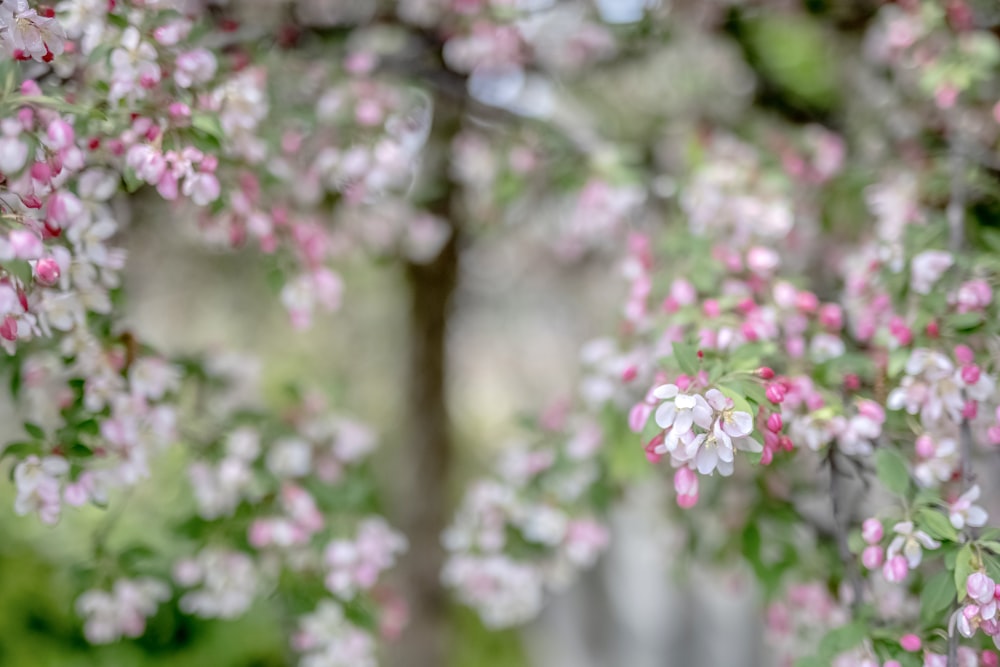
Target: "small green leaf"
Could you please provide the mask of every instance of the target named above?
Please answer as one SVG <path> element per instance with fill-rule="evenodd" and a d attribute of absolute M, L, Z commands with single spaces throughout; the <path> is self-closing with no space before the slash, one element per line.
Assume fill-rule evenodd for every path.
<path fill-rule="evenodd" d="M 979 541 L 980 545 L 996 554 L 1000 554 L 1000 541 L 992 540 Z"/>
<path fill-rule="evenodd" d="M 38 442 L 12 442 L 7 445 L 3 449 L 0 457 L 12 456 L 20 459 L 32 454 L 38 454 L 42 451 Z"/>
<path fill-rule="evenodd" d="M 890 492 L 900 496 L 905 496 L 909 490 L 910 480 L 906 464 L 901 455 L 893 449 L 881 448 L 876 454 L 876 469 L 877 477 Z"/>
<path fill-rule="evenodd" d="M 44 440 L 46 436 L 44 429 L 36 424 L 29 422 L 25 422 L 23 425 L 24 431 L 33 438 L 40 440 Z"/>
<path fill-rule="evenodd" d="M 954 582 L 957 594 L 960 599 L 965 597 L 966 593 L 966 582 L 969 576 L 977 570 L 974 564 L 974 552 L 971 544 L 966 544 L 958 553 L 955 561 Z"/>
<path fill-rule="evenodd" d="M 672 346 L 674 358 L 682 372 L 691 376 L 696 375 L 699 369 L 697 354 L 697 348 L 693 345 L 678 343 L 673 343 Z"/>
<path fill-rule="evenodd" d="M 70 456 L 80 458 L 87 458 L 93 456 L 93 450 L 82 443 L 75 443 L 69 448 L 68 453 Z"/>
<path fill-rule="evenodd" d="M 867 634 L 867 628 L 863 623 L 858 621 L 842 626 L 831 631 L 824 636 L 819 645 L 819 652 L 821 657 L 830 659 L 860 644 Z"/>
<path fill-rule="evenodd" d="M 946 325 L 954 331 L 965 332 L 977 329 L 984 321 L 983 314 L 976 312 L 970 312 L 968 313 L 958 313 L 947 316 L 944 321 Z"/>
<path fill-rule="evenodd" d="M 897 348 L 890 353 L 887 369 L 887 374 L 889 378 L 895 378 L 901 374 L 910 356 L 909 350 L 905 348 Z"/>
<path fill-rule="evenodd" d="M 916 514 L 918 525 L 922 528 L 932 537 L 939 540 L 943 540 L 958 541 L 958 535 L 956 530 L 945 516 L 939 512 L 928 508 L 919 510 Z"/>

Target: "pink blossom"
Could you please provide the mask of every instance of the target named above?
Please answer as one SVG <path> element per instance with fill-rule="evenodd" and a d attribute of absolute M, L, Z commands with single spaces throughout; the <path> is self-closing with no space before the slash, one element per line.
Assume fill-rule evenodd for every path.
<path fill-rule="evenodd" d="M 864 567 L 872 571 L 882 565 L 884 558 L 884 553 L 881 547 L 876 545 L 869 545 L 862 551 L 862 563 Z"/>
<path fill-rule="evenodd" d="M 883 539 L 883 527 L 881 522 L 874 518 L 869 518 L 864 521 L 862 525 L 862 536 L 865 542 L 869 544 L 877 544 Z"/>
<path fill-rule="evenodd" d="M 905 558 L 899 555 L 890 557 L 886 561 L 883 570 L 883 575 L 887 581 L 895 583 L 902 582 L 906 577 L 910 569 Z"/>
<path fill-rule="evenodd" d="M 680 507 L 687 509 L 693 507 L 698 502 L 698 486 L 699 488 L 698 476 L 690 469 L 686 467 L 682 467 L 677 470 L 674 477 L 674 485 L 677 496 L 677 502 Z"/>

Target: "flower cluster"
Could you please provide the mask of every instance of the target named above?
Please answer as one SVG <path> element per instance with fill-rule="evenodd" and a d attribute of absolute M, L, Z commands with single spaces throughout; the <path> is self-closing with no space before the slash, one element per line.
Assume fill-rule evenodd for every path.
<path fill-rule="evenodd" d="M 95 589 L 84 592 L 76 601 L 76 611 L 85 619 L 84 632 L 88 641 L 95 644 L 111 643 L 123 637 L 139 637 L 145 631 L 147 619 L 156 613 L 159 604 L 170 598 L 170 588 L 159 580 L 148 578 L 138 579 L 118 579 L 109 591 Z"/>
<path fill-rule="evenodd" d="M 558 590 L 569 584 L 579 570 L 592 566 L 608 543 L 609 534 L 605 525 L 592 515 L 588 494 L 597 474 L 595 455 L 603 437 L 595 423 L 585 420 L 565 426 L 564 441 L 559 447 L 512 448 L 500 462 L 498 478 L 476 481 L 468 491 L 452 525 L 442 538 L 450 554 L 441 577 L 464 603 L 474 607 L 489 627 L 504 627 L 525 622 L 540 612 L 546 590 Z"/>

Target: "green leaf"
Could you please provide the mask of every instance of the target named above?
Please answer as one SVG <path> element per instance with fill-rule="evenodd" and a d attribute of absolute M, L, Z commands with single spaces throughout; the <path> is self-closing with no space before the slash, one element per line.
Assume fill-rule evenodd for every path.
<path fill-rule="evenodd" d="M 860 644 L 867 634 L 867 626 L 858 620 L 853 623 L 842 626 L 831 631 L 820 641 L 819 648 L 820 657 L 830 659 Z"/>
<path fill-rule="evenodd" d="M 883 448 L 876 453 L 876 469 L 877 477 L 890 492 L 900 496 L 905 496 L 909 490 L 910 480 L 906 464 L 901 455 L 894 450 Z"/>
<path fill-rule="evenodd" d="M 958 313 L 947 316 L 944 320 L 945 325 L 954 331 L 963 332 L 977 329 L 984 321 L 983 314 L 975 312 Z"/>
<path fill-rule="evenodd" d="M 16 458 L 23 458 L 32 454 L 38 454 L 42 451 L 38 442 L 12 442 L 7 445 L 3 449 L 0 457 L 12 456 Z"/>
<path fill-rule="evenodd" d="M 33 438 L 39 440 L 44 440 L 46 437 L 45 431 L 39 426 L 31 422 L 25 422 L 23 425 L 24 431 Z"/>
<path fill-rule="evenodd" d="M 992 540 L 979 541 L 980 545 L 996 554 L 1000 554 L 1000 541 Z"/>
<path fill-rule="evenodd" d="M 920 596 L 921 608 L 921 618 L 928 622 L 937 618 L 940 612 L 948 607 L 956 599 L 951 571 L 943 570 L 932 577 L 926 582 Z"/>
<path fill-rule="evenodd" d="M 887 374 L 889 378 L 894 378 L 900 375 L 904 369 L 907 362 L 910 356 L 909 350 L 905 348 L 897 348 L 890 353 L 887 369 Z"/>
<path fill-rule="evenodd" d="M 974 563 L 974 552 L 971 544 L 965 544 L 956 556 L 954 575 L 954 582 L 957 594 L 960 599 L 965 597 L 966 593 L 966 583 L 968 576 L 977 570 Z"/>
<path fill-rule="evenodd" d="M 68 453 L 70 456 L 80 458 L 87 458 L 93 456 L 93 450 L 82 443 L 75 443 L 69 448 Z"/>
<path fill-rule="evenodd" d="M 956 530 L 945 516 L 939 512 L 932 509 L 927 508 L 919 510 L 916 514 L 918 526 L 922 528 L 932 537 L 939 540 L 943 540 L 958 541 L 958 534 Z"/>
<path fill-rule="evenodd" d="M 688 375 L 696 375 L 699 369 L 699 366 L 696 346 L 682 343 L 672 343 L 673 356 L 682 372 Z"/>

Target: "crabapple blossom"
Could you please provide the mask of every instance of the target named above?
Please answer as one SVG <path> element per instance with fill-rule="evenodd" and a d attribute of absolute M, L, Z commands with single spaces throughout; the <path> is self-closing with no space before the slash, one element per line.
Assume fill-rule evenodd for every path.
<path fill-rule="evenodd" d="M 155 614 L 159 605 L 170 597 L 169 587 L 161 581 L 151 578 L 119 579 L 115 581 L 110 591 L 96 589 L 88 590 L 78 597 L 75 604 L 77 613 L 84 618 L 84 633 L 90 643 L 99 644 L 113 643 L 124 637 L 137 637 L 142 635 L 145 630 L 147 618 Z"/>
<path fill-rule="evenodd" d="M 916 568 L 921 562 L 923 555 L 923 549 L 933 550 L 940 548 L 941 543 L 933 539 L 925 532 L 915 527 L 913 521 L 902 521 L 893 526 L 894 536 L 887 550 L 887 559 L 890 561 L 899 554 L 903 555 L 910 568 Z"/>

